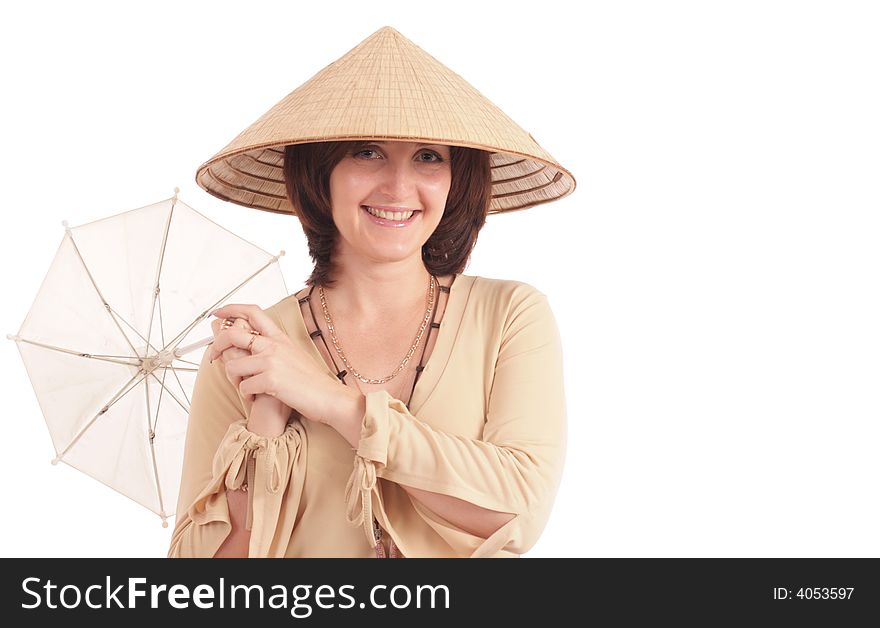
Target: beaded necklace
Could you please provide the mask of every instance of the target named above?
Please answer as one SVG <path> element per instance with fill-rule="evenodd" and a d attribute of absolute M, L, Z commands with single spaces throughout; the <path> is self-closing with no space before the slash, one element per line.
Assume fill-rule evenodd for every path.
<path fill-rule="evenodd" d="M 316 330 L 310 333 L 310 339 L 320 338 L 330 358 L 337 377 L 344 385 L 349 385 L 344 378 L 349 372 L 338 367 L 324 335 L 317 325 L 317 318 L 314 311 L 311 298 L 316 285 L 312 285 L 308 294 L 304 297 L 297 300 L 300 305 L 307 304 Z M 387 556 L 382 541 L 384 531 L 374 516 L 373 527 L 376 543 L 375 547 L 377 558 L 403 558 L 393 539 L 389 539 L 390 543 L 390 549 Z M 433 288 L 435 281 L 441 293 L 450 294 L 450 286 L 440 285 L 436 277 L 431 275 L 431 292 L 429 308 L 430 316 L 429 336 L 431 331 L 440 328 L 440 323 L 435 321 L 436 310 L 433 306 Z M 416 368 L 412 387 L 405 405 L 409 409 L 416 384 L 425 367 L 424 360 L 425 351 L 428 344 L 428 339 L 426 339 L 420 355 L 419 364 Z M 416 349 L 420 337 L 425 328 L 424 321 L 415 345 Z M 390 380 L 396 373 L 384 381 Z M 407 361 L 412 355 L 408 354 Z M 326 307 L 326 301 L 322 304 Z"/>

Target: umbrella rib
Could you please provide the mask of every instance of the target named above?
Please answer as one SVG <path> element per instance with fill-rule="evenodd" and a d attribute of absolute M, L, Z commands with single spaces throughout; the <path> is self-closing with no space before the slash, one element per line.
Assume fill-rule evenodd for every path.
<path fill-rule="evenodd" d="M 163 370 L 163 377 L 160 382 L 160 392 L 155 415 L 155 421 L 153 421 L 150 427 L 151 432 L 150 436 L 151 443 L 158 425 L 158 418 L 159 418 L 162 396 L 167 389 L 170 395 L 171 394 L 167 387 L 165 382 L 168 370 L 167 368 Z M 148 416 L 150 416 L 149 405 L 149 396 L 147 399 Z M 184 390 L 178 378 L 178 385 L 180 385 L 182 390 Z M 185 390 L 184 395 L 185 397 Z"/>
<path fill-rule="evenodd" d="M 15 340 L 48 349 L 81 357 L 103 361 L 135 367 L 140 366 L 140 358 L 137 363 L 129 361 L 136 358 L 128 356 L 97 355 L 50 345 L 19 337 L 16 337 Z"/>
<path fill-rule="evenodd" d="M 164 331 L 164 321 L 161 298 L 161 294 L 158 294 L 158 307 L 159 319 L 161 342 L 163 349 L 166 345 L 166 341 Z"/>
<path fill-rule="evenodd" d="M 108 403 L 104 405 L 101 409 L 79 432 L 63 451 L 56 456 L 55 462 L 60 461 L 66 454 L 91 427 L 94 423 L 110 409 L 110 407 L 129 392 L 134 389 L 138 382 L 134 381 L 141 376 L 140 372 L 136 374 L 127 382 L 123 386 Z"/>
<path fill-rule="evenodd" d="M 135 355 L 140 358 L 146 357 L 146 353 L 151 348 L 157 353 L 159 352 L 157 348 L 149 343 L 149 341 L 135 328 L 130 324 L 118 313 L 110 307 L 108 306 L 111 312 L 129 328 L 136 335 L 142 340 L 146 343 L 145 352 L 145 356 L 139 356 L 135 350 Z"/>
<path fill-rule="evenodd" d="M 184 396 L 186 399 L 188 405 L 191 405 L 191 401 L 186 394 L 186 388 L 184 387 L 177 374 L 177 368 L 171 367 L 170 369 L 174 375 L 175 378 L 182 391 Z M 182 370 L 187 370 L 191 371 L 195 370 L 197 372 L 198 369 L 179 369 Z M 164 373 L 163 375 L 163 383 L 164 381 Z M 167 368 L 166 371 L 167 374 Z"/>
<path fill-rule="evenodd" d="M 163 521 L 163 525 L 166 525 L 166 520 L 167 516 L 165 512 L 163 495 L 159 478 L 155 449 L 152 437 L 150 440 L 150 448 L 153 466 L 154 476 L 156 484 L 158 500 L 159 500 L 160 513 L 159 514 Z"/>
<path fill-rule="evenodd" d="M 178 399 L 176 395 L 160 380 L 156 376 L 154 371 L 152 371 L 148 374 L 153 377 L 166 390 L 173 400 L 174 399 L 187 414 L 189 413 L 189 407 Z"/>
<path fill-rule="evenodd" d="M 167 515 L 164 508 L 164 500 L 158 473 L 158 468 L 156 460 L 154 442 L 155 430 L 151 429 L 149 438 L 154 474 L 157 490 L 157 494 L 159 499 L 160 513 L 164 525 Z M 165 390 L 176 401 L 187 414 L 189 413 L 189 407 L 181 403 L 170 389 L 168 389 L 164 382 L 164 373 L 163 380 L 159 380 L 153 371 L 148 374 L 158 381 L 164 392 Z M 156 421 L 158 422 L 158 406 L 157 409 L 157 417 Z M 161 402 L 161 392 L 160 394 L 160 404 Z"/>
<path fill-rule="evenodd" d="M 228 292 L 198 317 L 165 346 L 167 350 L 169 347 L 176 348 L 179 343 L 197 324 L 203 320 L 222 303 L 246 284 L 272 264 L 277 262 L 280 256 L 275 256 L 266 263 L 266 264 L 244 280 L 237 286 Z"/>
<path fill-rule="evenodd" d="M 162 388 L 162 393 L 160 392 L 159 405 L 161 405 L 162 394 L 167 391 L 170 396 L 179 404 L 184 411 L 188 414 L 190 400 L 186 394 L 186 390 L 180 381 L 177 375 L 177 370 L 183 370 L 192 371 L 197 369 L 185 369 L 172 367 L 168 366 L 163 374 L 163 378 L 160 382 L 152 370 L 149 374 L 159 381 Z M 165 512 L 163 495 L 158 472 L 158 465 L 156 460 L 154 440 L 155 434 L 155 430 L 158 425 L 158 418 L 159 414 L 157 406 L 156 421 L 150 433 L 150 445 L 154 474 L 159 502 L 160 508 L 160 515 L 164 522 L 167 516 Z M 177 381 L 187 400 L 187 405 L 184 405 L 165 384 L 165 378 L 169 369 L 173 372 Z M 148 399 L 148 417 L 149 415 L 149 397 Z"/>
<path fill-rule="evenodd" d="M 177 367 L 183 371 L 197 371 L 199 366 L 195 361 L 189 360 L 185 360 L 175 354 L 175 358 L 179 361 L 193 366 L 195 368 L 189 369 L 182 367 Z M 159 297 L 159 309 L 160 331 L 162 338 L 163 348 L 165 345 L 164 325 L 162 313 L 161 298 L 161 294 Z M 176 375 L 177 368 L 171 367 L 171 370 L 175 373 L 178 384 L 186 397 L 185 388 Z M 165 375 L 163 372 L 163 387 L 164 385 L 164 379 Z M 187 397 L 187 403 L 191 402 Z"/>
<path fill-rule="evenodd" d="M 158 423 L 162 399 L 166 386 L 165 382 L 167 374 L 167 369 L 163 369 L 163 376 L 160 382 L 160 391 L 156 409 L 155 418 L 150 427 L 151 433 L 151 443 L 155 433 Z M 149 415 L 149 398 L 148 400 L 148 417 Z"/>
<path fill-rule="evenodd" d="M 117 327 L 118 330 L 130 347 L 133 355 L 138 356 L 137 352 L 130 340 L 119 325 L 119 323 L 112 314 L 110 307 L 97 285 L 77 245 L 70 227 L 66 227 L 66 234 L 70 239 L 72 245 L 90 281 L 106 310 Z"/>
<path fill-rule="evenodd" d="M 147 409 L 147 416 L 149 432 L 148 435 L 151 442 L 152 442 L 154 436 L 154 432 L 152 424 L 152 415 L 150 402 L 149 387 L 149 379 L 145 377 L 144 382 L 146 407 Z M 157 404 L 157 414 L 159 409 Z M 161 397 L 161 390 L 160 395 Z"/>
<path fill-rule="evenodd" d="M 161 403 L 162 395 L 165 389 L 164 378 L 163 373 L 163 381 L 160 382 L 160 391 L 159 398 L 156 409 L 156 421 L 150 426 L 152 414 L 150 404 L 149 379 L 145 377 L 145 390 L 149 431 L 148 435 L 152 464 L 157 495 L 159 502 L 160 514 L 164 524 L 165 518 L 165 514 L 164 503 L 157 465 L 154 441 L 155 437 L 155 429 L 159 414 Z"/>
<path fill-rule="evenodd" d="M 171 204 L 171 206 L 165 226 L 158 263 L 156 271 L 152 301 L 150 311 L 150 318 L 147 330 L 147 346 L 150 346 L 150 339 L 152 331 L 153 318 L 155 314 L 156 307 L 156 303 L 160 293 L 160 287 L 161 277 L 168 237 L 170 230 L 170 226 L 173 216 L 177 200 L 176 191 Z M 160 312 L 160 322 L 161 320 L 161 310 Z"/>

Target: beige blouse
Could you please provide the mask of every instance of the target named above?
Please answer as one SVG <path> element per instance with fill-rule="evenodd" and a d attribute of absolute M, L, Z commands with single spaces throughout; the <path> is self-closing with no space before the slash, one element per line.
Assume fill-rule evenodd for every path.
<path fill-rule="evenodd" d="M 376 557 L 373 517 L 406 557 L 516 557 L 532 548 L 549 518 L 562 472 L 567 443 L 562 350 L 557 326 L 546 296 L 525 282 L 458 275 L 452 284 L 432 351 L 407 404 L 383 390 L 367 393 L 364 421 L 356 452 L 333 427 L 301 418 L 295 411 L 284 434 L 270 439 L 246 430 L 249 406 L 225 376 L 224 363 L 204 358 L 198 372 L 190 410 L 176 523 L 168 557 L 213 557 L 231 529 L 225 492 L 249 484 L 250 557 Z M 455 497 L 492 510 L 516 515 L 487 539 L 462 530 L 409 496 L 397 483 Z M 337 378 L 320 353 L 295 294 L 265 310 L 281 329 L 316 358 L 331 378 Z"/>

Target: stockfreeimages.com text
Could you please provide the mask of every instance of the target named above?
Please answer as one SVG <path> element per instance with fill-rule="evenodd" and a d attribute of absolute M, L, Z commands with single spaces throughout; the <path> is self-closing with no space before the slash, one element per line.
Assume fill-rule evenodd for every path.
<path fill-rule="evenodd" d="M 367 598 L 359 603 L 353 594 L 355 585 L 292 585 L 251 585 L 229 584 L 221 577 L 216 585 L 200 584 L 192 587 L 182 584 L 148 584 L 146 578 L 130 577 L 121 584 L 115 584 L 108 575 L 104 584 L 93 584 L 83 588 L 73 584 L 61 585 L 34 577 L 22 579 L 22 588 L 29 602 L 21 604 L 23 609 L 58 608 L 72 609 L 86 606 L 93 609 L 110 608 L 158 608 L 168 606 L 179 609 L 189 608 L 191 604 L 198 608 L 256 608 L 289 609 L 292 617 L 305 618 L 310 616 L 315 606 L 322 609 L 372 608 L 376 609 L 429 608 L 450 608 L 450 591 L 446 585 L 376 585 L 370 588 Z"/>

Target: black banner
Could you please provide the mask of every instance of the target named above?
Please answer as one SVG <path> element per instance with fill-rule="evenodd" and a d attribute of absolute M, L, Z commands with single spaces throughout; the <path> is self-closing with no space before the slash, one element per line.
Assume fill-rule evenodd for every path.
<path fill-rule="evenodd" d="M 880 611 L 880 577 L 877 559 L 641 559 L 383 560 L 327 559 L 273 560 L 5 559 L 1 585 L 4 617 L 36 621 L 59 619 L 87 620 L 90 625 L 118 625 L 119 620 L 233 620 L 246 618 L 273 625 L 335 625 L 342 621 L 404 625 L 416 621 L 540 622 L 549 625 L 592 622 L 611 617 L 615 622 L 638 621 L 648 617 L 701 622 L 733 619 L 752 622 L 771 620 L 838 622 L 874 616 Z"/>

